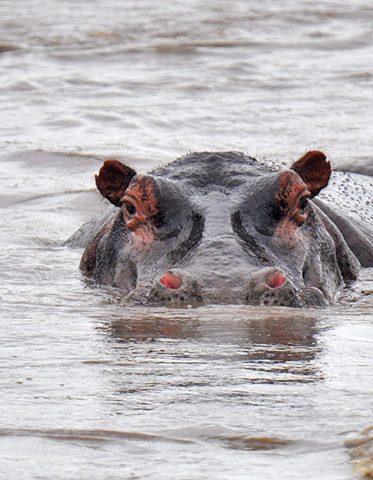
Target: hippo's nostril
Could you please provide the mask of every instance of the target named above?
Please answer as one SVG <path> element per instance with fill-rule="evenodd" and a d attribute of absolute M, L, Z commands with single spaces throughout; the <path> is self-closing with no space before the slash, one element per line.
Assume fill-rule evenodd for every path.
<path fill-rule="evenodd" d="M 268 267 L 255 272 L 252 276 L 246 288 L 246 302 L 253 305 L 268 305 L 277 306 L 282 305 L 293 306 L 296 292 L 296 289 L 291 280 L 280 270 L 276 267 Z"/>
<path fill-rule="evenodd" d="M 148 298 L 150 303 L 163 303 L 170 306 L 175 306 L 196 305 L 202 302 L 201 288 L 197 280 L 187 272 L 172 269 L 165 272 L 154 284 Z"/>
<path fill-rule="evenodd" d="M 170 272 L 166 272 L 161 278 L 160 281 L 164 286 L 170 289 L 177 289 L 181 287 L 182 283 L 182 281 L 180 277 Z"/>
<path fill-rule="evenodd" d="M 278 288 L 284 285 L 287 280 L 286 276 L 281 272 L 279 271 L 274 271 L 276 272 L 271 272 L 267 275 L 266 280 L 267 285 L 271 288 Z"/>

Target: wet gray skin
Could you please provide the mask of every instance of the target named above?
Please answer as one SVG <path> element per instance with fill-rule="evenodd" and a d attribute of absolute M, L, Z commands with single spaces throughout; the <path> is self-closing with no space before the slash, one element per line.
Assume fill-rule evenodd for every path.
<path fill-rule="evenodd" d="M 231 152 L 217 153 L 192 153 L 147 175 L 138 175 L 134 170 L 114 160 L 105 162 L 96 179 L 98 190 L 117 207 L 101 218 L 82 227 L 71 240 L 69 244 L 87 244 L 81 262 L 81 270 L 99 284 L 115 286 L 123 290 L 129 302 L 139 304 L 193 305 L 203 303 L 303 306 L 324 306 L 337 300 L 346 285 L 357 278 L 360 265 L 372 266 L 373 248 L 367 226 L 365 234 L 359 226 L 359 218 L 346 220 L 343 212 L 336 213 L 326 200 L 312 200 L 329 182 L 330 166 L 321 152 L 308 152 L 288 170 L 278 171 L 242 154 Z"/>

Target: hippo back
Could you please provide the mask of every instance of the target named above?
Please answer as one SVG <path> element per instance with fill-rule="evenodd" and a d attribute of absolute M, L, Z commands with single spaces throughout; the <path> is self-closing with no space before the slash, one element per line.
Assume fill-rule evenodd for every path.
<path fill-rule="evenodd" d="M 345 239 L 347 243 L 359 260 L 363 267 L 373 267 L 373 204 L 372 200 L 373 184 L 373 177 L 350 172 L 342 172 L 336 171 L 333 172 L 327 188 L 321 192 L 315 202 L 338 227 Z"/>

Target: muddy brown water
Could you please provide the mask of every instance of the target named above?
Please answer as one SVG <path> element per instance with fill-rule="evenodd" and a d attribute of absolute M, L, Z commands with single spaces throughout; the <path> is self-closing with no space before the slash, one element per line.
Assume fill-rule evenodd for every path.
<path fill-rule="evenodd" d="M 93 177 L 103 156 L 118 156 L 140 170 L 148 170 L 188 151 L 233 149 L 287 164 L 311 147 L 325 150 L 336 167 L 347 166 L 372 174 L 372 34 L 373 8 L 368 1 L 233 2 L 129 1 L 82 2 L 1 1 L 0 6 L 0 167 L 0 316 L 1 322 L 0 479 L 114 480 L 125 479 L 307 479 L 346 480 L 372 475 L 373 375 L 373 270 L 368 268 L 339 305 L 321 310 L 214 305 L 190 309 L 124 307 L 119 291 L 94 287 L 77 270 L 81 251 L 61 247 L 61 243 L 86 220 L 106 207 L 93 190 Z"/>

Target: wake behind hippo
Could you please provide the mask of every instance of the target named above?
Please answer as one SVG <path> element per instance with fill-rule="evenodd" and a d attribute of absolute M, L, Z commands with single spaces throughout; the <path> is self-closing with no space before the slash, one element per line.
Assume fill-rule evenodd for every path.
<path fill-rule="evenodd" d="M 294 163 L 290 169 L 277 171 L 245 155 L 233 152 L 211 153 L 206 152 L 189 154 L 148 174 L 141 174 L 116 160 L 106 160 L 96 177 L 97 189 L 117 208 L 99 221 L 81 229 L 81 236 L 96 229 L 89 239 L 81 260 L 81 270 L 100 284 L 121 288 L 132 303 L 179 305 L 207 303 L 299 306 L 323 306 L 337 301 L 346 284 L 356 279 L 361 263 L 365 266 L 373 265 L 372 232 L 362 228 L 364 217 L 347 221 L 343 213 L 335 212 L 329 202 L 312 200 L 327 187 L 332 171 L 324 153 L 312 150 Z"/>

